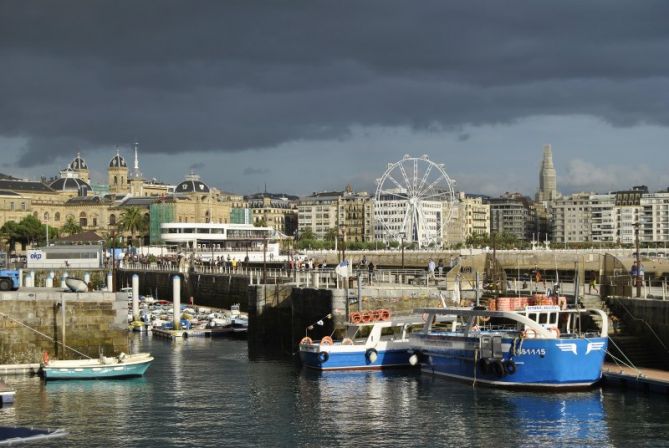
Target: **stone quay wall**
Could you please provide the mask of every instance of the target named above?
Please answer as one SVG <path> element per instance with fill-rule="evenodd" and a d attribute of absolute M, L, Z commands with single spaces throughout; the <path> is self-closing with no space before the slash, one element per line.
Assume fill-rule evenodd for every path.
<path fill-rule="evenodd" d="M 127 299 L 108 292 L 76 293 L 64 293 L 53 289 L 39 288 L 31 288 L 13 292 L 0 292 L 0 364 L 23 364 L 41 362 L 44 351 L 49 354 L 50 359 L 72 359 L 83 357 L 73 351 L 64 349 L 62 343 L 90 357 L 98 357 L 101 350 L 107 355 L 112 355 L 122 352 L 128 352 L 127 309 Z"/>
<path fill-rule="evenodd" d="M 669 301 L 650 299 L 627 298 L 617 297 L 609 297 L 607 300 L 607 305 L 624 324 L 626 329 L 629 329 L 632 334 L 640 335 L 659 351 L 662 352 L 664 357 L 669 359 Z"/>

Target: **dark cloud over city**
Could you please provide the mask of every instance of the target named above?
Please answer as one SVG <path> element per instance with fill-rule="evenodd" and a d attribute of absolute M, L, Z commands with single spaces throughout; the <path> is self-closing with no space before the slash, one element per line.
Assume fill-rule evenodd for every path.
<path fill-rule="evenodd" d="M 173 155 L 183 166 L 207 169 L 209 156 L 236 155 L 237 171 L 256 177 L 278 173 L 254 162 L 298 146 L 323 155 L 332 149 L 326 142 L 345 142 L 354 138 L 359 129 L 405 129 L 417 136 L 453 132 L 452 144 L 477 145 L 477 128 L 514 126 L 531 117 L 591 117 L 601 121 L 612 130 L 640 126 L 669 126 L 669 60 L 665 54 L 669 39 L 669 2 L 575 1 L 548 2 L 526 1 L 305 1 L 283 2 L 237 1 L 67 1 L 49 2 L 0 0 L 0 137 L 13 140 L 18 150 L 14 166 L 24 170 L 47 166 L 57 157 L 68 158 L 78 149 L 90 153 L 140 140 L 142 155 Z M 579 189 L 579 176 L 589 162 L 597 171 L 598 163 L 582 155 L 564 160 L 564 182 Z M 358 164 L 373 172 L 372 159 L 380 157 L 378 172 L 393 156 L 367 138 Z M 532 175 L 536 177 L 542 145 L 552 141 L 533 141 Z M 512 138 L 499 147 L 500 152 L 520 151 Z M 435 153 L 432 158 L 444 157 L 451 166 L 463 156 Z M 183 156 L 198 153 L 198 163 Z M 558 165 L 561 148 L 553 146 Z M 292 160 L 297 174 L 305 168 Z M 312 185 L 305 190 L 324 188 L 331 185 Z"/>

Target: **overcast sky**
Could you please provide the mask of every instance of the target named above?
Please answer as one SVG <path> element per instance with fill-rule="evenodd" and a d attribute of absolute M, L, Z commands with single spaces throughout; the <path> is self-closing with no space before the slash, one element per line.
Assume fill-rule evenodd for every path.
<path fill-rule="evenodd" d="M 353 185 L 353 189 L 373 191 L 388 162 L 398 161 L 404 154 L 425 155 L 442 164 L 461 191 L 496 195 L 510 190 L 535 195 L 544 143 L 552 143 L 559 190 L 605 192 L 642 183 L 655 190 L 669 187 L 669 25 L 669 1 L 572 1 L 389 1 L 194 1 L 90 0 L 74 1 L 0 0 L 0 172 L 31 178 L 56 175 L 79 151 L 89 164 L 95 182 L 106 182 L 106 166 L 118 147 L 131 160 L 131 143 L 138 140 L 143 175 L 176 184 L 192 168 L 210 185 L 243 194 L 264 190 L 301 195 Z"/>

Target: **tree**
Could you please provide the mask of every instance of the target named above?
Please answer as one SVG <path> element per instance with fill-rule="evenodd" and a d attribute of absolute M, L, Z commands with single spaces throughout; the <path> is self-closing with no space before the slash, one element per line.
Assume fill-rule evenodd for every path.
<path fill-rule="evenodd" d="M 63 232 L 69 235 L 73 235 L 78 233 L 82 231 L 82 227 L 76 222 L 74 217 L 72 216 L 68 216 L 66 221 L 62 228 Z"/>
<path fill-rule="evenodd" d="M 146 223 L 145 219 L 142 215 L 141 210 L 137 207 L 129 207 L 123 212 L 121 214 L 119 221 L 119 229 L 130 232 L 131 236 L 131 243 L 135 238 L 135 234 L 145 232 L 146 228 Z"/>

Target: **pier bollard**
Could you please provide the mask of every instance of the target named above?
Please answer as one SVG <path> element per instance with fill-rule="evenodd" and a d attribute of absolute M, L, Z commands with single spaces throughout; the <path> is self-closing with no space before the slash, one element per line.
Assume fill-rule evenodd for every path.
<path fill-rule="evenodd" d="M 253 282 L 253 272 L 251 272 L 249 276 L 249 285 L 253 286 L 251 285 L 255 284 Z"/>
<path fill-rule="evenodd" d="M 180 298 L 181 280 L 180 276 L 176 275 L 173 278 L 173 330 L 180 330 L 180 318 L 181 314 L 180 309 Z"/>
<path fill-rule="evenodd" d="M 24 286 L 23 271 L 23 270 L 21 267 L 19 270 L 19 286 L 20 288 Z"/>
<path fill-rule="evenodd" d="M 36 278 L 35 271 L 31 271 L 30 273 L 31 281 L 31 287 L 35 287 L 36 285 Z"/>
<path fill-rule="evenodd" d="M 314 271 L 313 274 L 313 286 L 315 289 L 319 289 L 320 287 L 320 276 L 318 271 Z"/>
<path fill-rule="evenodd" d="M 139 321 L 139 275 L 135 273 L 132 277 L 132 309 L 133 321 Z"/>
<path fill-rule="evenodd" d="M 112 292 L 113 284 L 113 279 L 112 274 L 110 271 L 107 275 L 106 280 L 106 289 L 108 292 Z"/>

